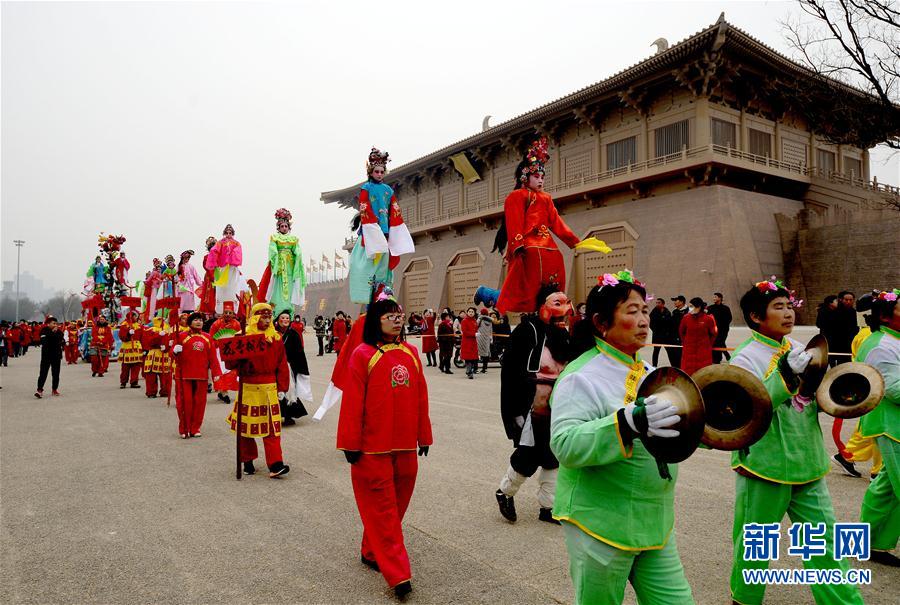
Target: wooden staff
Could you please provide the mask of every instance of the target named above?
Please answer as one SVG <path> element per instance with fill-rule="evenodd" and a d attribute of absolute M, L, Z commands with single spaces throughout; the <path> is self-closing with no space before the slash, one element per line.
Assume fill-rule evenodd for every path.
<path fill-rule="evenodd" d="M 243 366 L 242 360 L 237 367 L 238 393 L 236 400 L 236 479 L 240 481 L 242 477 L 241 444 L 242 400 L 243 384 L 242 380 Z"/>

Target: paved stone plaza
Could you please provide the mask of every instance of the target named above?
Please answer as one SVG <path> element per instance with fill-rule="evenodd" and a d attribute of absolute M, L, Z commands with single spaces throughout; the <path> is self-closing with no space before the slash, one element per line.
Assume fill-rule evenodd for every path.
<path fill-rule="evenodd" d="M 0 413 L 2 450 L 2 571 L 0 575 L 0 603 L 395 603 L 381 576 L 359 563 L 360 524 L 351 489 L 348 466 L 334 446 L 338 409 L 333 409 L 320 424 L 306 419 L 285 430 L 282 440 L 290 475 L 272 481 L 264 471 L 238 482 L 234 478 L 234 440 L 224 420 L 229 408 L 210 396 L 202 438 L 183 441 L 178 437 L 175 407 L 166 408 L 164 399 L 146 399 L 142 390 L 119 390 L 116 364 L 105 378 L 91 378 L 88 365 L 63 366 L 60 398 L 33 399 L 39 350 L 3 369 Z M 411 603 L 570 603 L 573 598 L 561 529 L 537 521 L 536 483 L 527 482 L 517 499 L 519 522 L 511 526 L 500 517 L 493 494 L 511 451 L 499 418 L 499 369 L 468 382 L 461 371 L 449 377 L 427 368 L 435 443 L 428 458 L 421 458 L 418 482 L 404 528 L 414 573 Z M 676 499 L 678 544 L 698 604 L 728 604 L 734 481 L 725 452 L 699 451 L 681 467 Z M 867 481 L 832 472 L 828 480 L 839 521 L 855 521 Z M 872 569 L 872 584 L 862 589 L 869 605 L 895 605 L 900 589 L 900 571 L 869 563 L 855 565 Z M 769 587 L 766 604 L 813 603 L 807 588 Z M 309 357 L 315 395 L 322 397 L 335 357 Z M 797 566 L 796 559 L 787 557 L 778 566 Z M 830 432 L 831 418 L 822 415 L 823 426 Z M 855 423 L 847 422 L 844 431 L 848 437 Z M 625 602 L 635 603 L 630 588 Z"/>

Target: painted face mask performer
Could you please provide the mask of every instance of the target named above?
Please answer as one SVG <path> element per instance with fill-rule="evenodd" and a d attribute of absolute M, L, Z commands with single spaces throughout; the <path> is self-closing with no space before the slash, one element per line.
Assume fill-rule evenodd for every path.
<path fill-rule="evenodd" d="M 501 514 L 510 522 L 518 520 L 513 498 L 524 482 L 540 468 L 538 495 L 540 521 L 559 524 L 552 515 L 559 463 L 550 449 L 550 409 L 548 405 L 551 391 L 560 373 L 572 358 L 567 323 L 573 313 L 572 303 L 556 284 L 542 287 L 538 295 L 539 310 L 537 314 L 523 316 L 521 323 L 512 331 L 501 371 L 501 413 L 507 436 L 512 440 L 515 449 L 509 460 L 509 466 L 495 494 Z"/>
<path fill-rule="evenodd" d="M 391 287 L 393 283 L 393 270 L 399 262 L 399 255 L 415 252 L 415 248 L 409 231 L 403 220 L 402 214 L 393 189 L 384 182 L 389 154 L 373 147 L 366 162 L 367 180 L 359 192 L 359 229 L 354 218 L 354 230 L 358 231 L 359 236 L 349 258 L 350 301 L 360 304 L 369 304 L 372 290 L 381 284 Z"/>
<path fill-rule="evenodd" d="M 558 283 L 560 291 L 565 291 L 566 279 L 563 258 L 551 234 L 556 234 L 569 248 L 574 248 L 580 241 L 559 215 L 550 195 L 543 191 L 544 179 L 544 167 L 549 158 L 547 139 L 543 138 L 533 143 L 516 169 L 516 187 L 504 201 L 504 224 L 494 246 L 502 253 L 506 247 L 505 257 L 508 263 L 508 272 L 500 291 L 496 306 L 499 313 L 518 312 L 533 313 L 536 294 L 540 288 L 551 283 Z"/>
<path fill-rule="evenodd" d="M 238 293 L 246 289 L 240 269 L 242 262 L 242 246 L 235 238 L 235 230 L 229 223 L 223 230 L 223 237 L 214 244 L 209 253 L 207 260 L 208 265 L 214 269 L 214 285 L 216 289 L 216 313 L 222 313 L 224 301 L 235 301 Z"/>
<path fill-rule="evenodd" d="M 252 307 L 245 331 L 245 335 L 264 334 L 267 340 L 274 345 L 262 356 L 240 362 L 224 362 L 228 370 L 239 370 L 241 374 L 243 407 L 240 430 L 238 429 L 236 408 L 227 418 L 233 432 L 241 430 L 240 452 L 245 474 L 255 474 L 253 461 L 259 456 L 255 438 L 262 438 L 270 478 L 274 478 L 289 473 L 290 467 L 284 464 L 280 440 L 282 419 L 279 402 L 285 398 L 290 384 L 289 368 L 282 340 L 273 324 L 272 307 L 265 303 L 257 303 Z"/>
<path fill-rule="evenodd" d="M 432 432 L 428 410 L 428 392 L 417 349 L 401 340 L 404 317 L 399 303 L 385 296 L 371 304 L 364 318 L 363 341 L 350 356 L 348 376 L 343 386 L 343 397 L 337 432 L 337 448 L 343 451 L 351 467 L 352 484 L 363 526 L 361 557 L 363 563 L 380 572 L 399 598 L 403 598 L 412 590 L 410 561 L 404 544 L 401 523 L 411 498 L 417 474 L 417 447 L 419 456 L 426 455 L 432 442 Z"/>
<path fill-rule="evenodd" d="M 293 313 L 294 305 L 302 306 L 305 299 L 306 275 L 298 237 L 290 233 L 292 216 L 289 210 L 281 208 L 275 212 L 276 224 L 276 233 L 270 236 L 268 251 L 268 264 L 259 285 L 259 291 L 275 310 L 289 309 Z"/>
<path fill-rule="evenodd" d="M 848 559 L 835 561 L 833 547 L 835 515 L 825 479 L 830 466 L 818 420 L 818 406 L 815 401 L 798 395 L 799 377 L 809 364 L 813 356 L 800 343 L 788 337 L 794 328 L 795 312 L 792 292 L 774 278 L 754 284 L 742 297 L 740 303 L 744 318 L 752 331 L 750 337 L 738 346 L 730 363 L 749 371 L 763 382 L 771 398 L 774 415 L 766 434 L 746 452 L 733 451 L 731 465 L 736 472 L 736 491 L 733 530 L 733 561 L 730 585 L 733 600 L 744 605 L 760 605 L 763 601 L 766 584 L 745 584 L 742 572 L 746 569 L 766 569 L 769 561 L 745 561 L 744 530 L 746 524 L 780 523 L 786 513 L 793 523 L 825 524 L 825 554 L 802 562 L 805 568 L 849 570 Z M 851 605 L 863 603 L 858 587 L 848 584 L 819 584 L 810 587 L 818 605 Z"/>
<path fill-rule="evenodd" d="M 871 560 L 896 567 L 900 565 L 900 560 L 890 552 L 896 547 L 900 538 L 900 307 L 897 303 L 900 296 L 900 289 L 880 292 L 873 300 L 872 311 L 869 321 L 872 333 L 859 348 L 855 359 L 873 366 L 882 375 L 885 385 L 885 396 L 876 408 L 861 418 L 859 433 L 866 438 L 874 438 L 883 457 L 884 467 L 870 484 L 863 499 L 860 517 L 861 522 L 869 523 L 871 528 Z"/>
<path fill-rule="evenodd" d="M 656 462 L 638 437 L 651 436 L 669 439 L 679 435 L 679 431 L 669 428 L 679 421 L 677 408 L 661 396 L 646 397 L 643 406 L 637 404 L 637 391 L 652 367 L 637 356 L 649 334 L 649 314 L 645 287 L 628 270 L 602 276 L 587 298 L 587 315 L 594 326 L 595 346 L 570 363 L 558 379 L 551 395 L 550 447 L 560 462 L 554 517 L 562 522 L 577 604 L 622 604 L 626 582 L 631 582 L 640 605 L 693 605 L 694 601 L 678 554 L 674 532 L 674 500 L 677 465 L 669 465 L 672 481 L 661 478 Z"/>

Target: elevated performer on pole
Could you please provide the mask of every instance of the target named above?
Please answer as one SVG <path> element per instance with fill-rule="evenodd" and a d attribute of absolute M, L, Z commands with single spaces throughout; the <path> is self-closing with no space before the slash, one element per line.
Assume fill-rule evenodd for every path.
<path fill-rule="evenodd" d="M 415 252 L 413 240 L 405 223 L 393 189 L 384 182 L 389 154 L 372 147 L 366 165 L 368 179 L 359 192 L 359 202 L 358 231 L 354 219 L 354 227 L 359 236 L 350 255 L 349 276 L 350 297 L 352 302 L 360 304 L 369 304 L 371 293 L 381 285 L 393 287 L 393 270 L 399 263 L 399 255 Z"/>
<path fill-rule="evenodd" d="M 191 264 L 190 259 L 194 254 L 194 250 L 186 250 L 181 253 L 179 262 L 177 268 L 177 296 L 181 299 L 179 312 L 184 313 L 191 313 L 197 309 L 197 298 L 196 293 L 202 283 L 201 279 L 195 267 Z"/>
<path fill-rule="evenodd" d="M 410 561 L 404 543 L 401 525 L 412 495 L 417 473 L 417 447 L 419 456 L 426 455 L 432 442 L 432 433 L 428 410 L 428 393 L 417 350 L 401 340 L 404 316 L 398 302 L 386 297 L 371 304 L 366 314 L 363 341 L 351 354 L 337 433 L 337 445 L 351 465 L 351 479 L 363 527 L 361 559 L 364 564 L 380 572 L 399 598 L 403 598 L 412 590 Z"/>
<path fill-rule="evenodd" d="M 227 301 L 235 301 L 238 293 L 244 290 L 240 268 L 242 264 L 242 246 L 235 238 L 235 230 L 229 223 L 223 230 L 223 237 L 215 243 L 209 253 L 207 260 L 208 265 L 214 269 L 215 278 L 213 284 L 216 289 L 216 304 L 215 311 L 220 314 L 223 310 L 223 303 Z"/>
<path fill-rule="evenodd" d="M 282 419 L 279 401 L 284 398 L 290 384 L 289 368 L 281 338 L 273 326 L 272 307 L 265 303 L 257 303 L 252 307 L 245 331 L 246 335 L 264 334 L 267 342 L 271 345 L 262 356 L 234 362 L 226 362 L 226 368 L 241 371 L 241 420 L 238 428 L 237 403 L 227 419 L 233 432 L 239 432 L 239 455 L 246 474 L 255 474 L 253 461 L 259 456 L 255 438 L 262 438 L 266 461 L 272 479 L 287 474 L 291 468 L 284 464 L 280 440 Z"/>
<path fill-rule="evenodd" d="M 215 267 L 209 264 L 210 252 L 217 242 L 216 238 L 211 236 L 207 238 L 205 243 L 207 251 L 203 258 L 203 263 L 204 275 L 199 294 L 200 298 L 200 303 L 199 310 L 207 315 L 213 315 L 216 311 L 216 301 L 214 281 L 215 281 Z"/>
<path fill-rule="evenodd" d="M 305 300 L 306 276 L 298 237 L 290 233 L 292 216 L 286 208 L 280 208 L 275 212 L 276 224 L 276 233 L 270 236 L 268 251 L 268 263 L 259 284 L 259 291 L 264 299 L 276 310 L 288 309 L 292 315 L 296 306 L 302 306 Z"/>

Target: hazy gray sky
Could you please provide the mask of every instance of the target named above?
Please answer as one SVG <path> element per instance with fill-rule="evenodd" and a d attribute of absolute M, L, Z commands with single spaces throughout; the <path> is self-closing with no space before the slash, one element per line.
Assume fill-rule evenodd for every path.
<path fill-rule="evenodd" d="M 14 239 L 25 239 L 21 265 L 55 288 L 79 290 L 101 231 L 126 234 L 133 279 L 143 275 L 151 258 L 192 248 L 201 256 L 205 238 L 233 222 L 244 250 L 244 274 L 258 279 L 264 267 L 267 238 L 274 229 L 273 211 L 282 205 L 292 210 L 305 255 L 317 259 L 342 245 L 351 213 L 320 203 L 319 192 L 348 186 L 363 179 L 365 157 L 372 144 L 390 151 L 394 167 L 477 132 L 486 113 L 498 123 L 609 76 L 653 54 L 652 40 L 665 36 L 672 44 L 710 25 L 724 10 L 729 21 L 767 44 L 788 53 L 778 21 L 797 9 L 792 2 L 530 2 L 520 0 L 499 2 L 171 3 L 2 3 L 2 245 L 2 279 L 14 279 L 16 262 Z M 875 153 L 871 169 L 881 182 L 899 183 L 898 158 Z"/>

